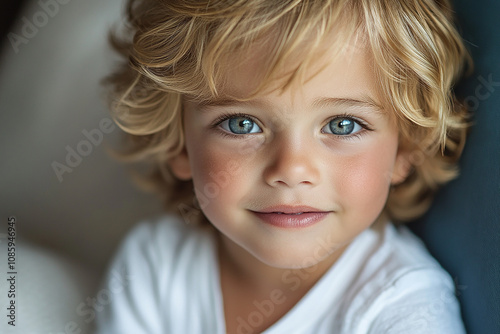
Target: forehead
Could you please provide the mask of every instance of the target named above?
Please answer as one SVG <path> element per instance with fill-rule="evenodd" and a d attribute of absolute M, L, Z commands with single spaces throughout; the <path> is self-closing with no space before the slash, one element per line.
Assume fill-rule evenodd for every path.
<path fill-rule="evenodd" d="M 356 99 L 380 106 L 378 89 L 373 58 L 368 45 L 360 37 L 343 43 L 330 44 L 331 40 L 325 40 L 309 58 L 309 63 L 304 65 L 304 56 L 299 52 L 290 55 L 284 59 L 271 77 L 266 80 L 264 87 L 255 94 L 256 89 L 264 83 L 267 72 L 269 59 L 272 55 L 269 44 L 257 44 L 249 50 L 235 55 L 225 64 L 223 74 L 223 83 L 219 90 L 220 95 L 211 99 L 204 104 L 213 106 L 218 105 L 230 105 L 233 101 L 262 100 L 284 95 L 289 97 L 307 99 L 311 104 L 318 101 L 321 97 L 325 98 Z M 290 80 L 296 69 L 303 64 L 303 78 L 294 77 L 287 89 L 283 89 Z"/>

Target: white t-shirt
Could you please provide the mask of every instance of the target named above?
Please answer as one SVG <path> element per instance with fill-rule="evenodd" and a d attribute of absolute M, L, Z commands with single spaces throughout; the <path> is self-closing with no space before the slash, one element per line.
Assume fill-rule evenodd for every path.
<path fill-rule="evenodd" d="M 381 232 L 369 228 L 355 238 L 338 260 L 295 306 L 277 322 L 263 333 L 270 334 L 334 333 L 339 334 L 393 333 L 458 334 L 465 333 L 454 291 L 454 282 L 436 261 L 430 256 L 422 242 L 405 227 L 396 227 L 389 223 Z M 96 312 L 98 320 L 98 333 L 141 334 L 198 334 L 225 334 L 225 324 L 214 233 L 185 224 L 176 216 L 164 216 L 158 222 L 138 224 L 128 236 L 122 245 L 112 265 L 105 285 L 97 296 L 101 295 L 100 308 Z M 253 327 L 272 312 L 272 304 L 256 300 L 255 309 L 246 319 L 241 318 L 237 334 L 254 333 Z M 290 290 L 300 279 L 290 277 Z M 269 297 L 278 298 L 279 292 Z"/>

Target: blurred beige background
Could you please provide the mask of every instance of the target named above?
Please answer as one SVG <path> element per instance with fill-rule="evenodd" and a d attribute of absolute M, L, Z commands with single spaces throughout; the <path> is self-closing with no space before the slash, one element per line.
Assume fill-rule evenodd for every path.
<path fill-rule="evenodd" d="M 120 138 L 120 129 L 111 125 L 99 82 L 117 63 L 117 59 L 107 45 L 107 33 L 113 24 L 119 23 L 123 5 L 123 0 L 43 0 L 28 2 L 11 29 L 9 39 L 5 39 L 0 60 L 0 305 L 6 303 L 5 289 L 6 237 L 7 218 L 15 215 L 17 222 L 18 302 L 23 308 L 18 310 L 18 328 L 4 328 L 5 320 L 0 323 L 0 333 L 65 333 L 65 328 L 72 320 L 81 325 L 84 333 L 89 332 L 93 321 L 77 312 L 77 305 L 97 295 L 99 281 L 116 247 L 129 228 L 138 221 L 161 213 L 161 205 L 156 197 L 140 192 L 129 177 L 127 167 L 109 157 L 106 151 L 108 146 L 116 146 Z M 1 311 L 0 320 L 6 316 Z"/>

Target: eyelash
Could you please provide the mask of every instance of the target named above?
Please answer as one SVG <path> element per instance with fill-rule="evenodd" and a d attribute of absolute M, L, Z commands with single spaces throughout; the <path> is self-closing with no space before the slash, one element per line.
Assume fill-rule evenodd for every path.
<path fill-rule="evenodd" d="M 224 113 L 217 117 L 213 122 L 210 127 L 211 128 L 217 130 L 217 131 L 221 136 L 226 137 L 238 139 L 242 139 L 250 134 L 238 134 L 240 135 L 230 133 L 224 130 L 218 128 L 221 123 L 227 120 L 235 117 L 239 117 L 251 119 L 252 121 L 257 123 L 255 117 L 252 116 L 247 114 L 241 113 Z"/>
<path fill-rule="evenodd" d="M 214 120 L 210 126 L 211 129 L 215 129 L 221 136 L 226 137 L 238 139 L 242 139 L 251 134 L 233 134 L 226 131 L 218 128 L 221 123 L 227 120 L 232 118 L 237 117 L 247 118 L 258 124 L 254 116 L 242 113 L 224 113 L 219 116 Z M 344 136 L 338 135 L 332 135 L 342 140 L 351 140 L 358 139 L 365 135 L 367 131 L 373 131 L 372 127 L 369 127 L 367 123 L 360 119 L 348 113 L 343 113 L 329 118 L 325 125 L 337 118 L 343 118 L 351 120 L 359 124 L 362 128 L 364 129 L 353 134 Z"/>
<path fill-rule="evenodd" d="M 367 134 L 367 132 L 373 131 L 373 128 L 372 128 L 364 121 L 348 113 L 341 113 L 343 114 L 336 115 L 328 119 L 326 123 L 327 124 L 333 120 L 339 118 L 344 118 L 353 121 L 357 123 L 361 126 L 362 130 L 361 130 L 356 133 L 348 135 L 343 136 L 339 135 L 332 135 L 339 139 L 347 141 L 352 140 L 358 139 Z"/>

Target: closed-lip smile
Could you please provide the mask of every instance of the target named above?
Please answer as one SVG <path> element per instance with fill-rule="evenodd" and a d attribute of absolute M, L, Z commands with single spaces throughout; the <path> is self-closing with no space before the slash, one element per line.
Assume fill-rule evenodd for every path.
<path fill-rule="evenodd" d="M 329 214 L 334 211 L 327 211 L 309 206 L 299 205 L 276 205 L 257 210 L 258 211 L 249 210 L 263 222 L 270 225 L 282 228 L 300 228 L 313 225 L 324 219 Z"/>

